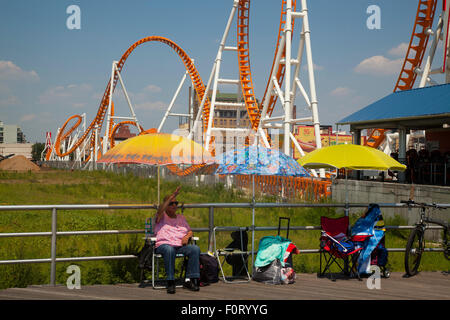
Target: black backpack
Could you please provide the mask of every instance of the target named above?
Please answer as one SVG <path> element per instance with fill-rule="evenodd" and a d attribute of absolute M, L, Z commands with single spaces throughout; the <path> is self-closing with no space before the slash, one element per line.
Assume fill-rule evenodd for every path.
<path fill-rule="evenodd" d="M 137 256 L 139 260 L 139 268 L 142 269 L 146 269 L 151 270 L 152 263 L 153 249 L 153 245 L 149 243 L 146 242 L 141 250 L 137 255 Z"/>
<path fill-rule="evenodd" d="M 219 269 L 218 262 L 215 257 L 211 256 L 208 254 L 200 254 L 199 260 L 200 264 L 200 286 L 206 286 L 212 283 L 215 283 L 219 281 Z"/>
<path fill-rule="evenodd" d="M 140 275 L 140 283 L 139 287 L 145 287 L 145 270 L 151 270 L 152 266 L 153 247 L 154 246 L 149 243 L 146 242 L 144 246 L 141 250 L 137 255 L 139 261 Z"/>
<path fill-rule="evenodd" d="M 227 263 L 232 266 L 232 276 L 236 277 L 243 276 L 247 276 L 248 260 L 248 255 L 243 253 L 244 262 L 245 260 L 245 265 L 240 255 L 227 255 L 225 259 Z M 239 230 L 240 231 L 235 231 L 231 233 L 231 238 L 234 240 L 225 248 L 236 249 L 241 250 L 245 252 L 247 251 L 248 243 L 248 236 L 247 231 Z"/>

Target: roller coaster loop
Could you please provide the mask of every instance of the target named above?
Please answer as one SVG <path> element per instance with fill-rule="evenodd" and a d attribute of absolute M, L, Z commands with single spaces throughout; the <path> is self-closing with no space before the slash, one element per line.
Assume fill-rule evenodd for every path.
<path fill-rule="evenodd" d="M 61 142 L 69 136 L 78 126 L 81 122 L 81 117 L 77 115 L 70 117 L 64 124 L 55 140 L 54 150 L 59 157 L 63 157 L 71 153 L 76 150 L 93 130 L 96 125 L 101 128 L 109 105 L 111 81 L 109 80 L 96 116 L 81 137 L 81 138 L 76 141 L 70 149 L 63 153 L 60 150 Z M 117 83 L 118 77 L 118 72 L 121 72 L 126 60 L 135 48 L 144 43 L 155 41 L 166 44 L 172 48 L 179 56 L 182 60 L 186 69 L 189 73 L 191 80 L 194 85 L 198 98 L 201 102 L 205 93 L 205 87 L 197 70 L 186 52 L 170 39 L 158 36 L 151 36 L 142 39 L 133 44 L 122 56 L 117 65 L 117 71 L 114 76 L 113 87 L 113 91 Z M 206 99 L 203 112 L 204 130 L 206 130 L 207 120 L 209 116 L 210 104 L 209 99 Z M 67 132 L 64 132 L 67 125 L 73 118 L 80 118 Z M 90 146 L 95 147 L 95 135 L 92 133 Z"/>

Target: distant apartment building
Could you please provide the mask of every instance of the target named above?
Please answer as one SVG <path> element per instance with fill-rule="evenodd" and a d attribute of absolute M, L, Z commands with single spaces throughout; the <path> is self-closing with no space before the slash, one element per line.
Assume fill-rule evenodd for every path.
<path fill-rule="evenodd" d="M 32 144 L 26 142 L 25 136 L 20 127 L 16 125 L 8 125 L 0 121 L 0 156 L 17 155 L 22 155 L 29 159 L 33 158 L 31 154 L 32 148 Z"/>
<path fill-rule="evenodd" d="M 213 127 L 218 128 L 233 128 L 248 129 L 251 125 L 245 104 L 243 105 L 244 101 L 242 96 L 240 96 L 236 93 L 223 93 L 218 90 L 216 93 L 216 101 L 214 109 Z M 222 137 L 221 142 L 216 139 L 216 143 L 230 143 L 237 144 L 236 137 L 232 137 L 237 133 L 223 130 L 221 131 Z M 193 116 L 197 115 L 201 101 L 198 100 L 197 96 L 194 91 L 194 96 L 190 110 L 193 110 Z M 180 128 L 188 129 L 186 124 L 180 124 Z M 211 99 L 212 91 L 208 91 L 208 98 Z"/>
<path fill-rule="evenodd" d="M 214 113 L 214 127 L 231 128 L 246 128 L 250 127 L 250 123 L 246 107 L 239 105 L 244 102 L 242 96 L 238 98 L 238 95 L 235 93 L 222 93 L 217 90 L 216 97 L 216 103 Z M 194 115 L 196 115 L 200 104 L 195 94 L 195 98 L 193 100 L 193 107 Z M 209 92 L 207 97 L 211 98 L 211 92 Z"/>
<path fill-rule="evenodd" d="M 0 122 L 0 143 L 8 143 L 6 144 L 15 143 L 26 143 L 25 136 L 21 129 L 21 128 L 16 125 L 5 125 L 1 120 Z"/>

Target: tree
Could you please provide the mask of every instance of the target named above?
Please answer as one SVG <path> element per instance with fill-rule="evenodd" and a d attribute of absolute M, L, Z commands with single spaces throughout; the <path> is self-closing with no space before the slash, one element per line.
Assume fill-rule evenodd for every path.
<path fill-rule="evenodd" d="M 44 143 L 40 143 L 36 142 L 36 143 L 32 145 L 32 160 L 35 161 L 40 161 L 41 159 L 41 154 L 45 147 L 45 145 Z"/>

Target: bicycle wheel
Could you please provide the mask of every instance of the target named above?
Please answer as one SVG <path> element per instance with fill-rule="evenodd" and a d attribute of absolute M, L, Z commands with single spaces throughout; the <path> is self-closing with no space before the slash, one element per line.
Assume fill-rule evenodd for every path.
<path fill-rule="evenodd" d="M 421 229 L 416 228 L 412 230 L 410 235 L 406 246 L 405 259 L 405 271 L 408 276 L 413 276 L 417 274 L 420 263 L 421 258 L 423 251 L 423 233 Z"/>

